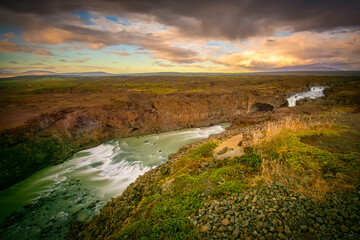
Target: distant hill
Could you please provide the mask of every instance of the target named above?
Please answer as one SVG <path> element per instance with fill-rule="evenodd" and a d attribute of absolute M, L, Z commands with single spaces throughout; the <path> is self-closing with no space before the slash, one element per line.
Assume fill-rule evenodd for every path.
<path fill-rule="evenodd" d="M 65 73 L 59 73 L 58 75 L 75 76 L 113 76 L 117 74 L 112 74 L 104 72 L 99 71 L 97 72 L 81 72 Z"/>
<path fill-rule="evenodd" d="M 36 70 L 19 73 L 15 73 L 7 71 L 0 71 L 0 78 L 24 77 L 39 76 L 62 76 L 71 77 L 69 76 L 81 77 L 122 76 L 191 76 L 230 76 L 265 75 L 360 75 L 360 71 L 344 71 L 334 68 L 330 67 L 318 66 L 298 66 L 296 67 L 290 67 L 274 69 L 264 72 L 257 72 L 235 73 L 205 73 L 183 72 L 160 72 L 138 73 L 123 73 L 113 74 L 100 71 L 94 72 L 82 72 L 60 73 L 49 71 Z"/>
<path fill-rule="evenodd" d="M 272 69 L 270 72 L 278 71 L 283 72 L 295 71 L 316 72 L 327 72 L 332 71 L 330 72 L 339 71 L 343 71 L 337 68 L 319 65 L 303 65 L 303 66 L 285 67 Z"/>
<path fill-rule="evenodd" d="M 50 71 L 36 70 L 32 70 L 34 71 L 28 71 L 20 73 L 18 74 L 21 75 L 56 75 L 57 73 Z"/>

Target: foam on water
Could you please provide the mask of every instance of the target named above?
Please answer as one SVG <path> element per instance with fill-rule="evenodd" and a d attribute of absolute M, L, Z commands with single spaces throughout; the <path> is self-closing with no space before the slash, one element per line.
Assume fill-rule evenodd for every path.
<path fill-rule="evenodd" d="M 210 127 L 186 129 L 137 137 L 132 137 L 120 139 L 116 139 L 93 148 L 78 152 L 73 158 L 61 164 L 48 167 L 39 171 L 23 181 L 0 193 L 1 220 L 12 212 L 21 210 L 20 215 L 14 215 L 6 221 L 11 224 L 0 230 L 0 239 L 36 239 L 43 237 L 50 239 L 62 239 L 66 233 L 68 222 L 81 211 L 83 215 L 90 217 L 97 213 L 104 203 L 113 197 L 120 195 L 130 183 L 134 182 L 138 176 L 166 161 L 169 154 L 174 153 L 182 146 L 224 131 L 229 124 L 223 124 Z M 24 208 L 26 204 L 31 204 Z"/>
<path fill-rule="evenodd" d="M 290 107 L 295 107 L 296 105 L 296 101 L 305 98 L 316 99 L 316 98 L 325 96 L 323 92 L 324 89 L 328 87 L 322 86 L 314 86 L 316 87 L 311 87 L 310 91 L 302 92 L 298 93 L 287 98 L 289 108 Z"/>

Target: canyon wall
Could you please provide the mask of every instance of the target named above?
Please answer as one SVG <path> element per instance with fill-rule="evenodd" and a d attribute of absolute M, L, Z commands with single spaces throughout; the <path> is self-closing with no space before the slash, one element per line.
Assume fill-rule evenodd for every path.
<path fill-rule="evenodd" d="M 0 164 L 0 189 L 4 189 L 20 181 L 43 167 L 61 162 L 72 156 L 76 151 L 96 145 L 113 138 L 141 135 L 146 134 L 192 127 L 207 126 L 231 120 L 233 117 L 253 111 L 255 104 L 267 104 L 277 108 L 286 102 L 286 95 L 270 96 L 261 96 L 255 93 L 244 94 L 236 93 L 177 93 L 162 95 L 138 92 L 127 95 L 128 101 L 121 101 L 99 107 L 79 107 L 67 108 L 40 116 L 32 119 L 22 126 L 2 131 L 0 139 L 0 153 L 2 157 Z"/>

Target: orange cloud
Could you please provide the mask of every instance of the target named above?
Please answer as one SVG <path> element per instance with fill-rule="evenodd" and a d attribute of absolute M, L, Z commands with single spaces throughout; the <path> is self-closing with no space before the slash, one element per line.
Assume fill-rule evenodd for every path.
<path fill-rule="evenodd" d="M 359 68 L 360 64 L 360 32 L 356 32 L 352 34 L 321 34 L 305 32 L 301 32 L 288 37 L 272 38 L 273 39 L 263 38 L 258 38 L 251 41 L 251 45 L 244 50 L 212 59 L 213 63 L 221 64 L 232 67 L 246 69 L 268 69 L 303 65 L 318 64 L 342 66 L 346 69 Z M 240 43 L 239 47 L 244 48 Z"/>
<path fill-rule="evenodd" d="M 7 39 L 3 39 L 1 40 L 0 41 L 0 52 L 7 53 L 20 52 L 24 52 L 33 54 L 38 55 L 52 56 L 53 55 L 50 51 L 49 53 L 49 48 L 40 47 L 32 45 L 25 44 L 21 44 L 10 41 Z"/>
<path fill-rule="evenodd" d="M 106 53 L 110 53 L 115 54 L 121 56 L 129 56 L 130 54 L 124 51 L 120 52 L 112 51 L 106 51 Z"/>

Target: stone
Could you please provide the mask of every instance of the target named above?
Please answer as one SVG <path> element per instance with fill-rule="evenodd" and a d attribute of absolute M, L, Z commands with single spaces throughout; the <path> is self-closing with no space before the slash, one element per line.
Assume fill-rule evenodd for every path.
<path fill-rule="evenodd" d="M 341 227 L 341 231 L 345 233 L 349 231 L 349 228 L 347 226 L 343 225 Z"/>
<path fill-rule="evenodd" d="M 350 215 L 350 220 L 353 221 L 358 221 L 359 219 L 359 217 L 357 215 L 353 214 L 354 215 Z"/>
<path fill-rule="evenodd" d="M 300 228 L 303 232 L 307 232 L 308 231 L 308 227 L 305 225 L 301 225 Z"/>
<path fill-rule="evenodd" d="M 284 230 L 287 235 L 290 235 L 292 233 L 289 227 L 290 226 L 285 225 Z"/>
<path fill-rule="evenodd" d="M 277 219 L 273 219 L 275 220 L 272 220 L 272 225 L 277 226 L 278 224 L 278 223 Z"/>
<path fill-rule="evenodd" d="M 200 232 L 206 232 L 210 230 L 211 228 L 210 224 L 208 222 L 208 224 L 201 226 Z"/>
<path fill-rule="evenodd" d="M 316 220 L 317 223 L 322 224 L 324 222 L 322 218 L 321 217 L 317 217 Z"/>
<path fill-rule="evenodd" d="M 217 230 L 220 232 L 222 232 L 226 230 L 224 226 L 220 226 Z"/>
<path fill-rule="evenodd" d="M 324 224 L 322 225 L 321 225 L 319 229 L 322 231 L 326 231 L 326 225 Z"/>
<path fill-rule="evenodd" d="M 272 233 L 269 233 L 265 235 L 266 239 L 269 240 L 275 239 L 274 238 Z"/>
<path fill-rule="evenodd" d="M 227 152 L 228 148 L 229 147 L 226 147 L 222 148 L 219 152 L 218 150 L 217 155 L 221 155 Z"/>
<path fill-rule="evenodd" d="M 236 238 L 238 238 L 240 234 L 240 230 L 239 227 L 236 227 L 234 230 L 232 235 Z"/>
<path fill-rule="evenodd" d="M 312 226 L 313 224 L 314 226 L 315 222 L 312 218 L 307 218 L 306 220 L 307 224 Z"/>
<path fill-rule="evenodd" d="M 331 174 L 327 173 L 329 174 L 324 174 L 323 177 L 324 179 L 329 178 L 337 178 L 332 174 Z"/>
<path fill-rule="evenodd" d="M 230 223 L 230 221 L 226 218 L 222 220 L 221 223 L 225 226 L 229 225 Z"/>
<path fill-rule="evenodd" d="M 279 233 L 278 236 L 280 239 L 286 239 L 286 237 L 283 233 Z"/>

